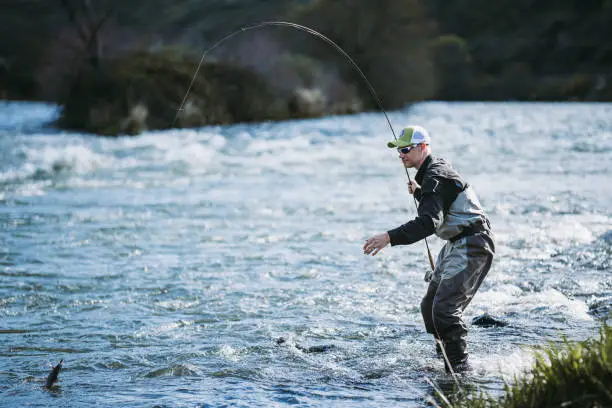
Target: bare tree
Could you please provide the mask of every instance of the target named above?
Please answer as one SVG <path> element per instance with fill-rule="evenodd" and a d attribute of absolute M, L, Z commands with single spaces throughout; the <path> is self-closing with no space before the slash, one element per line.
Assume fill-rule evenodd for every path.
<path fill-rule="evenodd" d="M 60 0 L 61 4 L 67 15 L 68 21 L 74 28 L 79 38 L 82 42 L 87 55 L 87 59 L 90 65 L 95 68 L 99 67 L 103 54 L 101 30 L 106 21 L 110 18 L 113 13 L 113 9 L 108 1 L 96 10 L 92 5 L 90 0 Z"/>

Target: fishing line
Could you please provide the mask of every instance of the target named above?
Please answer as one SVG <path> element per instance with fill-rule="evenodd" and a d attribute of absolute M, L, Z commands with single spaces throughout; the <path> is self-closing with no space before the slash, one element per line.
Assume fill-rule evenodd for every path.
<path fill-rule="evenodd" d="M 313 29 L 299 24 L 281 21 L 267 21 L 245 26 L 225 36 L 203 52 L 196 70 L 172 123 L 171 127 L 174 127 L 176 121 L 183 108 L 194 83 L 208 53 L 216 48 L 226 41 L 235 36 L 244 32 L 264 27 L 275 26 L 291 27 L 303 31 L 321 39 L 337 50 L 354 67 L 366 84 L 372 96 L 376 102 L 379 108 L 384 115 L 395 140 L 397 140 L 397 138 L 389 118 L 383 106 L 381 101 L 370 82 L 354 60 L 338 45 L 333 41 L 324 35 Z M 431 268 L 435 269 L 433 260 L 427 239 L 425 238 L 426 247 Z M 408 169 L 404 168 L 409 181 L 411 180 Z M 418 205 L 416 199 L 413 194 L 413 200 L 416 208 L 418 209 Z"/>

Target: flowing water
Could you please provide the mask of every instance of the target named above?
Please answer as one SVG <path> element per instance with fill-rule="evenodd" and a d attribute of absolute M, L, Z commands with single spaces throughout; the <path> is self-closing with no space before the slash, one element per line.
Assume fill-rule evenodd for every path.
<path fill-rule="evenodd" d="M 426 288 L 422 275 L 429 268 L 424 243 L 385 249 L 374 258 L 362 255 L 365 238 L 402 224 L 415 216 L 414 204 L 406 189 L 406 175 L 396 153 L 384 144 L 393 137 L 382 114 L 373 113 L 309 120 L 151 132 L 137 137 L 107 138 L 50 130 L 42 125 L 56 114 L 56 107 L 32 104 L 0 103 L 0 406 L 162 406 L 185 407 L 232 406 L 424 406 L 434 393 L 429 381 L 444 387 L 452 382 L 435 355 L 432 339 L 424 330 L 418 306 Z M 449 159 L 474 187 L 490 217 L 497 242 L 497 257 L 486 281 L 465 314 L 466 322 L 485 311 L 509 323 L 505 328 L 470 327 L 469 342 L 475 373 L 462 379 L 462 386 L 500 395 L 504 384 L 530 366 L 535 348 L 564 336 L 578 340 L 593 336 L 612 304 L 612 185 L 612 104 L 425 103 L 389 114 L 394 127 L 419 123 L 431 129 L 434 153 Z M 61 358 L 65 361 L 58 386 L 47 392 L 42 380 Z M 432 237 L 429 241 L 434 257 L 443 242 Z M 321 346 L 319 352 L 306 353 L 311 346 Z"/>

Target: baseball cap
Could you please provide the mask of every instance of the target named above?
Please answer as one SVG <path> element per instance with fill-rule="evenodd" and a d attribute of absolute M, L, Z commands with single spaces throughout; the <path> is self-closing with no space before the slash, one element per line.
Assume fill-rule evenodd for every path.
<path fill-rule="evenodd" d="M 409 126 L 402 129 L 399 139 L 388 142 L 387 145 L 390 148 L 399 148 L 421 143 L 430 144 L 430 138 L 429 134 L 426 129 L 421 126 Z"/>

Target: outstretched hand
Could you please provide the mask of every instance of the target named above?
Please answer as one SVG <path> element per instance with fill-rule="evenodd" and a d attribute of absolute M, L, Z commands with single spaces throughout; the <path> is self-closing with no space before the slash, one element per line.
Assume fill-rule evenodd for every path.
<path fill-rule="evenodd" d="M 364 254 L 374 256 L 382 249 L 390 243 L 390 238 L 387 232 L 377 235 L 367 239 L 363 247 Z"/>

